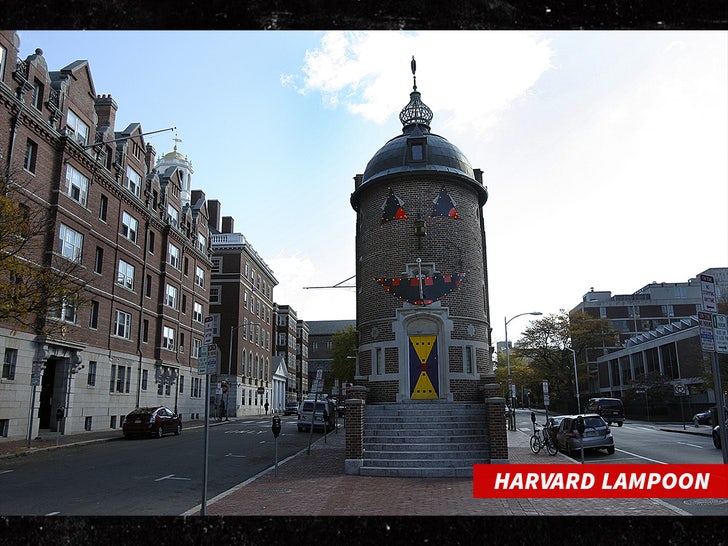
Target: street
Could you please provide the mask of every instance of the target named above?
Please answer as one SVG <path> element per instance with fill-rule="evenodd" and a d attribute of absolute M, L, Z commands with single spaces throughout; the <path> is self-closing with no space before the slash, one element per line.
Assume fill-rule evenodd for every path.
<path fill-rule="evenodd" d="M 615 453 L 609 456 L 604 450 L 586 451 L 584 455 L 584 464 L 722 464 L 722 452 L 715 448 L 711 436 L 688 433 L 699 431 L 706 433 L 711 429 L 705 424 L 697 430 L 686 424 L 684 433 L 660 431 L 662 424 L 642 422 L 632 422 L 628 421 L 621 427 L 614 425 L 610 426 L 615 444 Z M 662 501 L 694 515 L 708 516 L 717 515 L 728 516 L 728 499 L 664 499 Z M 529 410 L 521 409 L 516 412 L 518 430 L 531 435 L 532 429 Z M 546 418 L 543 410 L 537 410 L 537 424 L 541 426 Z M 580 462 L 581 458 L 579 453 L 571 455 L 573 460 Z M 671 427 L 680 431 L 682 425 Z"/>
<path fill-rule="evenodd" d="M 202 498 L 204 427 L 191 430 L 183 430 L 181 436 L 167 435 L 160 439 L 143 438 L 124 440 L 120 432 L 118 440 L 42 452 L 30 456 L 0 459 L 0 515 L 177 515 L 199 504 Z M 275 464 L 275 440 L 271 432 L 271 418 L 243 418 L 209 428 L 207 499 L 210 499 Z M 296 417 L 283 417 L 281 434 L 278 439 L 278 462 L 308 447 L 309 435 L 296 432 Z M 314 434 L 314 440 L 322 434 Z"/>

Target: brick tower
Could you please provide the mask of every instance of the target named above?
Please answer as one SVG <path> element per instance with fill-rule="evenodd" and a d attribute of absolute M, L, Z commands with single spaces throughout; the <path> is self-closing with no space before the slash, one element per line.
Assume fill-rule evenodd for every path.
<path fill-rule="evenodd" d="M 488 288 L 483 206 L 488 198 L 481 171 L 473 168 L 459 149 L 444 138 L 429 131 L 433 113 L 422 101 L 416 85 L 414 57 L 412 69 L 414 83 L 409 102 L 401 111 L 402 133 L 388 141 L 370 160 L 364 172 L 355 177 L 355 188 L 350 201 L 357 214 L 356 235 L 357 329 L 359 339 L 357 384 L 368 388 L 367 404 L 417 401 L 426 402 L 482 402 L 486 375 L 492 377 Z"/>

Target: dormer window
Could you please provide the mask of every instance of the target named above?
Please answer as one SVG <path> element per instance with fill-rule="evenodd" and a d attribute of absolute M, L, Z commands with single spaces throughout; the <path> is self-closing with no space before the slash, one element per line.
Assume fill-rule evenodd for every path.
<path fill-rule="evenodd" d="M 408 148 L 409 161 L 414 162 L 422 162 L 426 161 L 426 139 L 408 139 Z"/>

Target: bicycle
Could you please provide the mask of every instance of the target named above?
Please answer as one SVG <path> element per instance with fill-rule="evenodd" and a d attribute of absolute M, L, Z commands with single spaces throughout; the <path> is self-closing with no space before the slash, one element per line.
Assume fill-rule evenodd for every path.
<path fill-rule="evenodd" d="M 547 453 L 551 456 L 555 456 L 558 452 L 558 448 L 552 435 L 549 429 L 545 426 L 537 430 L 534 423 L 534 433 L 530 439 L 530 448 L 534 454 L 538 454 L 542 449 L 546 449 Z"/>

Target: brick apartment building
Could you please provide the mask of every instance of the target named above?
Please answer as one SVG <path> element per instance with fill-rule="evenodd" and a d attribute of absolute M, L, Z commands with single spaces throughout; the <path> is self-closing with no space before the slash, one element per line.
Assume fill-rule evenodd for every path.
<path fill-rule="evenodd" d="M 210 295 L 210 313 L 215 325 L 213 336 L 218 349 L 218 376 L 213 378 L 213 382 L 221 384 L 213 392 L 213 403 L 219 405 L 219 401 L 223 400 L 229 417 L 241 415 L 258 414 L 266 402 L 273 408 L 273 375 L 276 370 L 272 361 L 273 353 L 274 310 L 273 291 L 278 282 L 273 272 L 242 233 L 235 233 L 233 217 L 221 217 L 221 203 L 212 199 L 208 203 L 211 235 L 212 265 Z"/>
<path fill-rule="evenodd" d="M 116 103 L 110 95 L 97 95 L 88 62 L 78 60 L 57 71 L 49 71 L 41 50 L 20 61 L 18 34 L 12 31 L 1 31 L 0 42 L 0 157 L 13 194 L 32 215 L 49 211 L 54 222 L 42 248 L 25 258 L 52 268 L 72 263 L 78 266 L 80 282 L 87 283 L 79 304 L 70 300 L 50 309 L 39 321 L 54 328 L 23 328 L 12 322 L 0 323 L 0 353 L 4 356 L 0 386 L 0 438 L 35 437 L 44 430 L 61 429 L 64 433 L 121 427 L 124 416 L 134 407 L 164 403 L 189 419 L 204 413 L 204 383 L 197 373 L 197 355 L 203 340 L 203 318 L 208 313 L 211 268 L 207 204 L 203 192 L 190 190 L 191 169 L 165 162 L 158 169 L 155 149 L 145 141 L 141 124 L 135 123 L 118 132 L 115 128 Z M 64 419 L 56 421 L 56 410 L 64 409 Z"/>
<path fill-rule="evenodd" d="M 309 332 L 309 324 L 297 318 L 297 312 L 289 305 L 276 305 L 276 315 L 275 353 L 284 359 L 286 381 L 284 407 L 286 402 L 293 402 L 302 400 L 308 392 Z"/>

